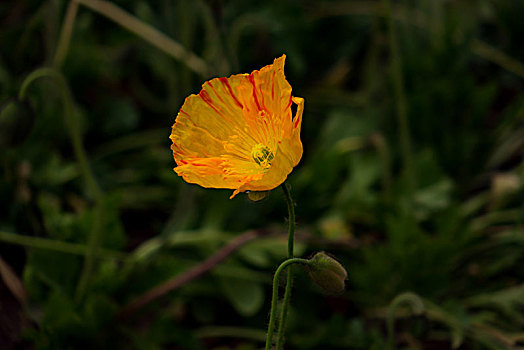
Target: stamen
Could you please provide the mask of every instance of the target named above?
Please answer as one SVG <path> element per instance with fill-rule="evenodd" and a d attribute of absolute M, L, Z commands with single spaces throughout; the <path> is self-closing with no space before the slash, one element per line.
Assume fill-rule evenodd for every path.
<path fill-rule="evenodd" d="M 271 161 L 275 158 L 273 153 L 269 148 L 262 144 L 258 144 L 253 147 L 251 154 L 255 162 L 265 169 L 269 169 L 271 165 Z"/>

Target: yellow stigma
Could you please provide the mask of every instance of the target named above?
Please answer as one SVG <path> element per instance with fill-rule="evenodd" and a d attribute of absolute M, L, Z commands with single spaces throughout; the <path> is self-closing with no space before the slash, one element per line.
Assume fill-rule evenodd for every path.
<path fill-rule="evenodd" d="M 274 158 L 274 154 L 273 153 L 269 148 L 262 144 L 258 144 L 253 147 L 251 154 L 255 162 L 261 166 L 262 167 L 266 169 L 270 168 L 271 164 L 271 162 Z"/>

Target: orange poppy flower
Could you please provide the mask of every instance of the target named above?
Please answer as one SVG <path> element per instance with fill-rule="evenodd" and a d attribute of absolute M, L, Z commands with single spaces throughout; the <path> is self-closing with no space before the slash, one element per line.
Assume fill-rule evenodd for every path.
<path fill-rule="evenodd" d="M 234 189 L 231 199 L 240 192 L 270 190 L 283 183 L 287 176 L 300 161 L 302 154 L 302 144 L 300 138 L 300 132 L 304 102 L 302 98 L 291 96 L 291 85 L 285 80 L 284 70 L 285 54 L 272 64 L 250 74 L 239 74 L 226 78 L 216 78 L 204 83 L 198 95 L 190 95 L 185 101 L 177 117 L 170 136 L 174 158 L 177 164 L 175 172 L 187 182 L 194 183 L 207 188 L 217 188 Z M 293 119 L 291 106 L 293 101 L 298 107 Z"/>

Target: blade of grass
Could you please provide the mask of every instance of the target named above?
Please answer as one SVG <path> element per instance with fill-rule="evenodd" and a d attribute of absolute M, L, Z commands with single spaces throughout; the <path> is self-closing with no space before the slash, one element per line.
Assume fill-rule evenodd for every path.
<path fill-rule="evenodd" d="M 312 8 L 309 15 L 312 20 L 335 16 L 375 16 L 386 17 L 390 16 L 393 20 L 418 27 L 428 29 L 428 23 L 432 22 L 420 11 L 409 9 L 404 6 L 396 4 L 391 7 L 391 14 L 388 14 L 387 6 L 379 1 L 355 1 L 353 2 L 334 2 L 330 4 L 323 4 Z M 473 39 L 471 45 L 471 49 L 474 54 L 493 63 L 524 79 L 524 64 L 515 58 L 479 39 Z"/>
<path fill-rule="evenodd" d="M 402 62 L 396 34 L 390 0 L 384 0 L 384 4 L 386 11 L 386 15 L 388 26 L 388 31 L 389 43 L 391 54 L 391 72 L 393 80 L 394 88 L 396 111 L 400 136 L 400 144 L 404 168 L 410 188 L 412 194 L 416 184 L 416 179 L 413 166 L 411 141 L 408 114 L 404 81 L 402 70 Z"/>
<path fill-rule="evenodd" d="M 74 28 L 74 24 L 78 10 L 78 2 L 75 0 L 69 2 L 67 9 L 65 17 L 60 34 L 59 42 L 54 57 L 53 66 L 58 69 L 61 67 L 64 60 L 69 49 L 69 45 L 71 40 L 72 34 Z"/>
<path fill-rule="evenodd" d="M 158 30 L 135 17 L 116 5 L 108 1 L 98 0 L 72 0 L 68 8 L 55 58 L 55 66 L 59 67 L 65 58 L 69 45 L 71 39 L 74 21 L 76 15 L 78 3 L 109 19 L 148 42 L 157 48 L 183 63 L 189 68 L 201 76 L 207 77 L 211 71 L 206 62 L 195 54 L 189 51 L 183 46 Z"/>
<path fill-rule="evenodd" d="M 217 252 L 199 264 L 193 267 L 161 284 L 156 286 L 134 299 L 121 310 L 120 317 L 124 319 L 128 317 L 146 305 L 174 290 L 183 286 L 206 273 L 232 254 L 242 246 L 247 243 L 259 237 L 261 233 L 260 231 L 248 231 L 232 240 Z"/>
<path fill-rule="evenodd" d="M 88 254 L 88 246 L 82 244 L 72 243 L 56 240 L 39 237 L 36 237 L 0 231 L 0 241 L 23 246 L 30 248 L 48 250 L 69 254 L 85 256 Z M 104 249 L 100 249 L 95 252 L 96 257 L 111 259 L 128 259 L 128 254 L 121 252 Z"/>
<path fill-rule="evenodd" d="M 90 166 L 86 152 L 83 143 L 79 125 L 76 115 L 75 107 L 72 95 L 68 85 L 64 77 L 59 71 L 49 68 L 41 68 L 32 72 L 23 82 L 19 92 L 19 99 L 24 101 L 29 87 L 34 81 L 44 77 L 51 78 L 57 85 L 61 94 L 62 101 L 64 112 L 64 120 L 70 135 L 75 156 L 85 178 L 87 187 L 96 204 L 94 208 L 95 212 L 90 233 L 88 237 L 88 251 L 85 257 L 84 268 L 78 282 L 76 298 L 81 301 L 87 290 L 88 286 L 95 264 L 95 257 L 99 248 L 101 237 L 101 233 L 104 227 L 103 222 L 103 217 L 104 211 L 102 205 L 104 195 L 98 184 Z"/>

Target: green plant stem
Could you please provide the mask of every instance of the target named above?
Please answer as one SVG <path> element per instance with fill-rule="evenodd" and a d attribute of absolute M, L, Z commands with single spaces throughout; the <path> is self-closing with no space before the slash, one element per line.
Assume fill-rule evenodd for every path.
<path fill-rule="evenodd" d="M 19 100 L 25 100 L 29 86 L 38 79 L 46 77 L 50 78 L 55 81 L 60 91 L 64 110 L 64 121 L 69 132 L 71 139 L 75 156 L 85 179 L 88 189 L 95 200 L 99 200 L 102 196 L 102 192 L 97 183 L 89 164 L 85 149 L 84 149 L 80 133 L 78 122 L 74 112 L 74 107 L 71 93 L 63 76 L 59 71 L 51 68 L 39 68 L 31 73 L 23 82 L 19 92 Z"/>
<path fill-rule="evenodd" d="M 185 48 L 184 46 L 175 41 L 153 27 L 145 23 L 122 9 L 113 3 L 108 1 L 98 0 L 73 0 L 71 1 L 82 5 L 106 17 L 131 32 L 135 34 L 167 54 L 183 63 L 193 71 L 206 78 L 211 70 L 204 60 Z M 74 20 L 74 13 L 70 13 L 68 8 L 68 10 L 60 39 L 59 48 L 55 57 L 55 64 L 60 64 L 65 57 L 71 37 L 72 27 Z"/>
<path fill-rule="evenodd" d="M 197 278 L 213 268 L 245 244 L 260 236 L 258 231 L 248 231 L 232 240 L 217 252 L 202 262 L 161 284 L 154 287 L 133 300 L 121 310 L 120 314 L 122 318 L 126 318 L 137 310 L 141 308 L 145 305 L 180 287 Z"/>
<path fill-rule="evenodd" d="M 271 350 L 272 343 L 277 311 L 278 289 L 278 283 L 281 272 L 287 267 L 292 264 L 298 263 L 307 265 L 310 261 L 306 259 L 298 258 L 292 258 L 284 261 L 277 269 L 274 275 L 273 282 L 272 297 L 270 314 L 270 318 L 266 340 L 266 350 Z"/>
<path fill-rule="evenodd" d="M 389 43 L 391 52 L 391 69 L 396 105 L 396 112 L 398 120 L 400 141 L 400 145 L 407 181 L 412 194 L 416 184 L 415 174 L 413 168 L 411 141 L 409 129 L 409 124 L 407 107 L 402 70 L 402 63 L 396 35 L 392 10 L 390 0 L 383 0 L 388 24 Z"/>
<path fill-rule="evenodd" d="M 66 12 L 65 18 L 61 29 L 60 36 L 53 62 L 53 66 L 57 69 L 61 67 L 68 51 L 74 27 L 74 24 L 78 10 L 78 0 L 71 0 L 68 5 Z"/>
<path fill-rule="evenodd" d="M 524 64 L 518 60 L 508 55 L 502 51 L 482 41 L 477 39 L 473 39 L 471 45 L 472 52 L 484 58 L 521 77 L 524 78 Z"/>
<path fill-rule="evenodd" d="M 195 337 L 200 338 L 223 338 L 246 339 L 256 341 L 264 341 L 266 337 L 265 330 L 238 327 L 216 326 L 210 326 L 199 329 L 195 331 Z"/>
<path fill-rule="evenodd" d="M 80 129 L 76 115 L 72 95 L 68 87 L 66 80 L 60 72 L 51 68 L 41 68 L 32 72 L 23 82 L 19 94 L 19 99 L 24 101 L 28 89 L 31 84 L 38 79 L 44 77 L 52 78 L 57 84 L 61 95 L 64 112 L 65 123 L 70 135 L 75 156 L 85 179 L 88 190 L 93 197 L 96 204 L 94 210 L 95 214 L 92 220 L 93 221 L 91 231 L 88 240 L 87 252 L 85 258 L 83 271 L 79 279 L 76 296 L 78 301 L 85 295 L 95 264 L 95 258 L 98 252 L 103 228 L 103 215 L 104 209 L 102 205 L 103 193 L 99 186 L 91 169 L 88 160 L 86 152 L 83 146 Z"/>
<path fill-rule="evenodd" d="M 288 258 L 292 258 L 294 254 L 294 243 L 295 221 L 295 217 L 294 204 L 287 183 L 282 183 L 281 187 L 285 195 L 286 199 L 287 206 L 289 218 L 288 235 Z"/>
<path fill-rule="evenodd" d="M 290 301 L 292 286 L 292 267 L 289 266 L 286 285 L 282 307 L 278 330 L 277 337 L 277 350 L 282 348 L 283 345 L 285 329 L 287 321 L 288 310 Z M 287 204 L 289 218 L 288 239 L 288 259 L 293 258 L 294 256 L 294 243 L 295 221 L 295 217 L 294 204 L 287 183 L 284 182 L 281 186 L 285 195 Z"/>
<path fill-rule="evenodd" d="M 25 246 L 30 248 L 48 250 L 69 254 L 85 256 L 88 254 L 88 247 L 87 245 L 72 243 L 56 240 L 46 238 L 36 237 L 0 231 L 0 241 L 13 244 Z M 121 259 L 123 260 L 129 258 L 128 254 L 121 252 L 101 249 L 96 252 L 97 257 L 112 259 Z"/>
<path fill-rule="evenodd" d="M 382 181 L 384 196 L 387 202 L 389 203 L 391 195 L 392 180 L 391 161 L 391 157 L 386 138 L 380 133 L 375 133 L 371 136 L 370 140 L 372 144 L 376 149 L 379 155 L 382 167 Z"/>
<path fill-rule="evenodd" d="M 105 224 L 104 206 L 100 203 L 94 208 L 94 217 L 88 238 L 87 247 L 87 253 L 84 262 L 83 269 L 78 282 L 75 296 L 77 301 L 80 302 L 85 296 L 92 277 L 96 261 L 95 258 L 98 252 L 101 242 L 102 237 L 101 233 Z"/>
<path fill-rule="evenodd" d="M 331 5 L 322 3 L 321 7 L 315 8 L 311 11 L 313 19 L 335 16 L 347 15 L 350 16 L 373 16 L 388 17 L 386 6 L 381 6 L 380 1 L 353 1 L 345 3 L 339 3 L 335 2 Z M 471 42 L 471 49 L 473 53 L 493 63 L 524 79 L 524 64 L 515 58 L 510 56 L 501 50 L 479 39 L 473 39 Z M 431 19 L 419 10 L 409 9 L 405 6 L 396 4 L 398 5 L 392 7 L 391 12 L 393 20 L 420 28 L 426 29 Z"/>
<path fill-rule="evenodd" d="M 394 298 L 390 305 L 388 309 L 387 317 L 387 321 L 388 347 L 389 350 L 394 350 L 395 348 L 394 330 L 395 314 L 397 309 L 401 304 L 406 303 L 410 304 L 415 314 L 422 314 L 425 310 L 423 302 L 419 296 L 415 294 L 410 292 L 406 292 L 401 294 Z"/>

